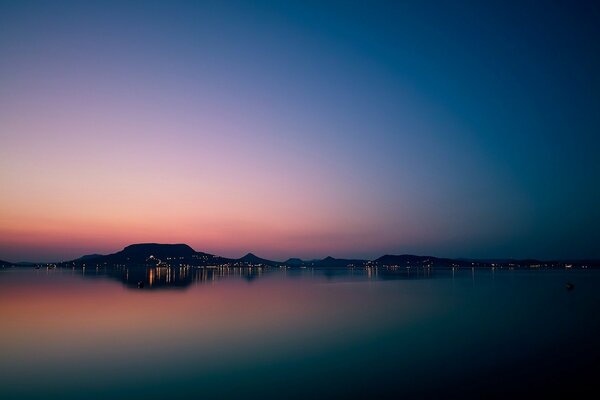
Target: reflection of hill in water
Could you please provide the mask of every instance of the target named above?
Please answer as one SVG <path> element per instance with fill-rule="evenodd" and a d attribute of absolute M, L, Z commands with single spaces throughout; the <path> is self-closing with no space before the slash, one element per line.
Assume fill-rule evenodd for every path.
<path fill-rule="evenodd" d="M 202 284 L 214 282 L 223 279 L 242 279 L 250 282 L 270 274 L 283 274 L 287 279 L 304 278 L 320 278 L 329 281 L 359 280 L 391 280 L 424 279 L 432 277 L 433 270 L 428 268 L 365 267 L 348 269 L 330 268 L 299 268 L 241 267 L 221 266 L 217 267 L 169 266 L 158 266 L 138 265 L 140 266 L 116 267 L 74 268 L 75 271 L 79 271 L 84 278 L 107 277 L 119 281 L 129 288 L 136 289 L 163 289 L 167 288 L 182 289 L 194 284 Z"/>
<path fill-rule="evenodd" d="M 183 266 L 179 267 L 165 266 L 135 266 L 131 267 L 108 267 L 96 269 L 87 272 L 82 268 L 82 274 L 88 278 L 91 272 L 97 276 L 106 276 L 120 281 L 129 288 L 149 289 L 170 288 L 185 288 L 194 283 L 209 283 L 221 279 L 232 277 L 243 278 L 247 280 L 252 280 L 264 274 L 263 268 L 207 267 L 197 267 Z"/>

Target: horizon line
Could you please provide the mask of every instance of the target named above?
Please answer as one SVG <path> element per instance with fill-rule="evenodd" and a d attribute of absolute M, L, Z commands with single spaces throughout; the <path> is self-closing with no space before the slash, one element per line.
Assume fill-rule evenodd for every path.
<path fill-rule="evenodd" d="M 197 253 L 204 253 L 228 259 L 237 260 L 251 254 L 259 258 L 271 261 L 283 263 L 291 259 L 298 259 L 302 261 L 316 261 L 325 259 L 329 257 L 336 259 L 364 261 L 373 261 L 384 256 L 409 256 L 432 257 L 442 259 L 474 261 L 484 262 L 500 260 L 505 261 L 513 260 L 517 261 L 530 260 L 545 262 L 580 261 L 600 261 L 600 258 L 590 257 L 562 258 L 557 258 L 517 257 L 512 256 L 506 257 L 452 257 L 429 254 L 409 253 L 400 253 L 388 252 L 374 258 L 336 257 L 329 255 L 319 258 L 304 258 L 292 256 L 280 261 L 256 255 L 255 251 L 249 251 L 239 257 L 229 257 L 197 250 L 189 244 L 180 242 L 176 243 L 143 242 L 129 244 L 113 252 L 105 253 L 93 253 L 83 254 L 76 258 L 64 260 L 42 261 L 29 261 L 25 260 L 15 261 L 10 261 L 4 258 L 0 258 L 0 260 L 14 265 L 21 264 L 41 264 L 62 263 L 75 260 L 88 255 L 92 255 L 105 256 L 115 254 L 130 246 L 143 245 L 173 245 L 171 246 L 182 245 L 187 246 Z"/>

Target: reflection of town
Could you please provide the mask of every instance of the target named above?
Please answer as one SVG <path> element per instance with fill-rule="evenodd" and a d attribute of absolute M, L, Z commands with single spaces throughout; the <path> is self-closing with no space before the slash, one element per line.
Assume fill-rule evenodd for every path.
<path fill-rule="evenodd" d="M 401 265 L 379 265 L 371 262 L 339 268 L 311 266 L 269 265 L 262 264 L 258 265 L 231 263 L 223 265 L 207 265 L 203 266 L 182 264 L 177 266 L 157 260 L 140 264 L 116 265 L 85 263 L 77 265 L 75 263 L 47 264 L 44 269 L 50 270 L 69 271 L 86 279 L 90 279 L 106 277 L 119 281 L 129 288 L 141 290 L 168 288 L 180 289 L 199 284 L 211 284 L 224 279 L 235 279 L 250 282 L 262 277 L 307 278 L 321 278 L 328 281 L 410 280 L 428 279 L 451 271 L 451 276 L 462 271 L 472 274 L 479 270 L 515 270 L 513 266 L 494 266 L 487 268 L 464 266 L 433 267 L 428 263 L 417 263 Z M 560 268 L 570 269 L 570 266 L 561 266 Z"/>
<path fill-rule="evenodd" d="M 214 282 L 221 279 L 228 278 L 239 278 L 248 280 L 252 280 L 263 275 L 264 269 L 260 267 L 225 267 L 221 266 L 207 267 L 181 266 L 175 267 L 163 265 L 156 266 L 111 266 L 88 268 L 84 267 L 76 270 L 81 271 L 83 277 L 98 276 L 106 276 L 117 279 L 130 288 L 148 289 L 165 288 L 184 288 L 192 284 L 202 284 Z"/>
<path fill-rule="evenodd" d="M 291 265 L 269 261 L 250 254 L 240 259 L 234 260 L 219 258 L 211 259 L 205 256 L 192 255 L 191 260 L 184 257 L 167 257 L 159 258 L 153 255 L 148 256 L 141 264 L 100 264 L 93 262 L 70 263 L 73 270 L 80 266 L 82 275 L 89 277 L 91 273 L 97 276 L 106 276 L 117 279 L 124 283 L 127 287 L 141 289 L 176 288 L 185 288 L 192 284 L 209 284 L 224 279 L 242 279 L 249 282 L 268 274 L 283 274 L 287 277 L 320 276 L 326 279 L 346 278 L 371 279 L 425 278 L 431 276 L 431 268 L 427 265 L 419 265 L 420 268 L 404 268 L 400 269 L 395 266 L 381 266 L 370 263 L 346 264 L 344 268 L 332 268 L 320 267 L 313 264 Z M 186 261 L 205 263 L 212 261 L 219 261 L 220 265 L 190 265 Z M 95 267 L 87 269 L 90 264 Z"/>
<path fill-rule="evenodd" d="M 106 277 L 118 280 L 128 287 L 137 289 L 184 288 L 196 284 L 211 284 L 223 279 L 236 279 L 251 282 L 259 278 L 270 276 L 287 278 L 320 277 L 326 280 L 371 280 L 420 279 L 432 277 L 433 272 L 432 268 L 403 268 L 369 265 L 345 268 L 326 268 L 304 267 L 299 268 L 282 265 L 278 266 L 237 266 L 233 265 L 211 266 L 196 266 L 184 265 L 176 267 L 164 264 L 151 266 L 147 265 L 113 266 L 62 266 L 63 270 L 70 270 L 74 273 L 88 279 Z"/>

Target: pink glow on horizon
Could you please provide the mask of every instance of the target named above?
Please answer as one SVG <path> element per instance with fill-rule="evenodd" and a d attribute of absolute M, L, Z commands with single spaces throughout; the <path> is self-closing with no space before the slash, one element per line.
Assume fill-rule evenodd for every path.
<path fill-rule="evenodd" d="M 48 103 L 43 99 L 27 106 L 35 110 L 35 119 L 21 109 L 5 107 L 0 114 L 7 137 L 0 152 L 1 179 L 6 190 L 0 200 L 0 256 L 12 260 L 47 261 L 74 258 L 90 252 L 114 252 L 131 243 L 147 242 L 188 243 L 197 250 L 235 257 L 251 251 L 270 258 L 317 257 L 333 254 L 346 255 L 363 251 L 376 243 L 389 243 L 390 229 L 370 194 L 357 185 L 352 171 L 332 163 L 324 149 L 308 150 L 312 143 L 273 142 L 282 126 L 272 119 L 260 120 L 252 114 L 227 114 L 225 105 L 213 105 L 193 118 L 183 114 L 170 115 L 170 108 L 156 118 L 152 108 L 140 110 L 138 104 L 119 99 L 100 109 L 100 99 L 78 103 L 59 97 Z M 259 132 L 269 132 L 267 138 Z"/>
<path fill-rule="evenodd" d="M 138 70 L 128 56 L 106 69 L 87 59 L 81 65 L 42 54 L 37 55 L 47 61 L 43 66 L 26 54 L 14 62 L 24 67 L 7 70 L 1 81 L 6 84 L 0 99 L 0 181 L 3 190 L 0 199 L 0 259 L 15 261 L 55 261 L 75 258 L 87 253 L 114 253 L 129 244 L 143 242 L 186 243 L 198 250 L 235 258 L 250 251 L 268 258 L 368 257 L 427 242 L 436 225 L 422 223 L 428 207 L 429 190 L 415 190 L 422 182 L 408 170 L 395 165 L 399 160 L 416 166 L 417 157 L 380 157 L 390 143 L 367 139 L 372 125 L 355 125 L 341 106 L 325 111 L 299 101 L 296 107 L 284 106 L 272 90 L 231 81 L 230 74 L 207 79 L 198 71 L 176 78 L 159 69 Z M 427 135 L 439 128 L 432 123 L 416 121 L 412 99 L 403 99 L 400 113 L 405 129 Z"/>

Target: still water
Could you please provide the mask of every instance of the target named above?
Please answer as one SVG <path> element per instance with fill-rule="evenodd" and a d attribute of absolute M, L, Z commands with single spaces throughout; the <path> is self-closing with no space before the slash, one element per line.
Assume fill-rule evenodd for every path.
<path fill-rule="evenodd" d="M 133 271 L 9 268 L 0 271 L 0 399 L 194 398 L 418 398 L 542 397 L 549 393 L 578 394 L 590 389 L 593 398 L 596 394 L 600 355 L 600 271 L 586 270 L 521 271 L 515 270 L 472 270 L 416 272 L 287 270 L 261 271 L 243 269 L 174 271 L 152 271 L 152 281 L 139 288 Z M 573 290 L 565 290 L 567 281 L 575 285 Z M 139 273 L 149 278 L 149 271 Z"/>

